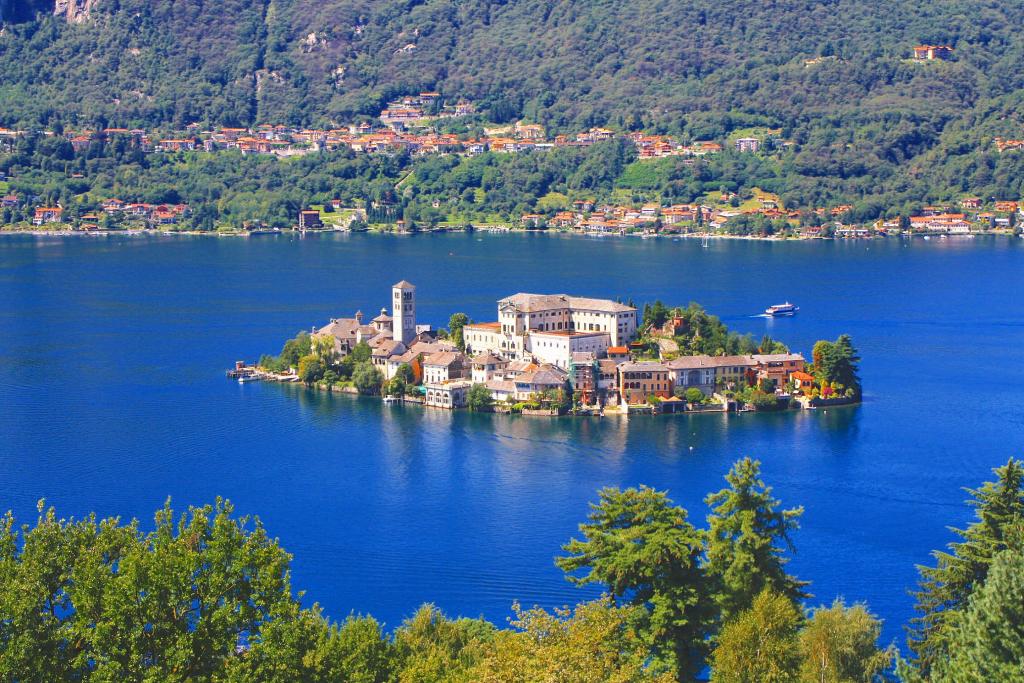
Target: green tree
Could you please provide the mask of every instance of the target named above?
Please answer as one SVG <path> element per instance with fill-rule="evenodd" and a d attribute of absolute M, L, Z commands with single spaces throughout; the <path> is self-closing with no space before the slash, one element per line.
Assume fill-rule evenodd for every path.
<path fill-rule="evenodd" d="M 938 683 L 987 683 L 991 681 L 1018 681 L 1024 679 L 1024 552 L 1019 548 L 998 551 L 992 560 L 986 580 L 970 598 L 963 615 L 950 635 L 949 656 L 936 662 L 932 679 Z"/>
<path fill-rule="evenodd" d="M 366 395 L 375 395 L 379 393 L 383 384 L 384 378 L 380 370 L 369 361 L 364 361 L 356 364 L 352 373 L 352 381 L 359 393 Z"/>
<path fill-rule="evenodd" d="M 881 633 L 881 622 L 867 610 L 865 605 L 857 604 L 847 608 L 842 599 L 836 599 L 831 606 L 815 609 L 799 636 L 801 653 L 803 660 L 800 670 L 800 680 L 804 683 L 868 683 L 889 666 L 892 659 L 891 653 L 879 649 L 877 643 Z"/>
<path fill-rule="evenodd" d="M 393 639 L 394 679 L 400 683 L 468 683 L 472 680 L 469 674 L 470 669 L 482 659 L 486 643 L 494 637 L 495 628 L 485 620 L 465 619 L 450 620 L 435 606 L 426 603 L 413 616 L 405 620 L 396 631 Z"/>
<path fill-rule="evenodd" d="M 790 597 L 765 589 L 754 598 L 749 608 L 737 614 L 735 618 L 724 625 L 719 635 L 712 655 L 711 666 L 713 683 L 795 683 L 799 680 L 800 654 L 798 631 L 804 619 L 799 609 Z"/>
<path fill-rule="evenodd" d="M 717 600 L 720 606 L 723 620 L 727 621 L 750 606 L 755 597 L 767 588 L 793 599 L 804 597 L 803 587 L 805 583 L 786 573 L 784 551 L 794 551 L 791 535 L 799 526 L 798 521 L 803 512 L 802 507 L 785 510 L 760 478 L 760 461 L 745 458 L 735 464 L 726 477 L 729 487 L 708 496 L 705 501 L 712 511 L 708 518 L 707 572 L 716 583 Z"/>
<path fill-rule="evenodd" d="M 449 338 L 460 350 L 465 351 L 465 346 L 463 334 L 463 328 L 471 322 L 469 318 L 465 313 L 457 312 L 450 316 L 448 328 L 449 332 Z"/>
<path fill-rule="evenodd" d="M 493 399 L 490 390 L 483 384 L 476 383 L 472 385 L 467 393 L 467 407 L 474 412 L 481 412 L 490 408 L 493 403 Z"/>
<path fill-rule="evenodd" d="M 472 671 L 472 680 L 479 683 L 534 683 L 538 681 L 552 681 L 580 683 L 670 683 L 673 679 L 666 671 L 659 676 L 644 666 L 649 651 L 632 626 L 643 609 L 632 606 L 616 606 L 608 597 L 597 601 L 580 604 L 574 610 L 558 609 L 551 613 L 539 608 L 522 610 L 518 604 L 512 606 L 516 617 L 510 622 L 515 630 L 499 632 L 487 648 L 483 659 Z"/>
<path fill-rule="evenodd" d="M 231 504 L 218 499 L 217 504 L 191 509 L 177 519 L 168 504 L 156 514 L 154 531 L 143 534 L 135 521 L 122 526 L 118 519 L 67 521 L 41 506 L 36 526 L 16 530 L 10 512 L 0 522 L 0 668 L 0 678 L 7 680 L 190 680 L 210 680 L 245 642 L 259 641 L 267 624 L 296 614 L 289 581 L 289 556 L 268 536 L 258 519 L 234 518 Z"/>
<path fill-rule="evenodd" d="M 849 389 L 853 389 L 855 397 L 861 395 L 861 385 L 859 375 L 859 363 L 861 359 L 853 346 L 851 337 L 847 334 L 841 334 L 834 343 L 822 340 L 815 343 L 812 352 L 812 356 L 815 372 L 821 381 L 831 383 L 838 383 Z"/>
<path fill-rule="evenodd" d="M 624 600 L 645 610 L 639 630 L 659 663 L 674 670 L 681 680 L 687 680 L 702 668 L 706 651 L 706 639 L 713 616 L 713 604 L 707 599 L 708 585 L 700 564 L 703 549 L 700 533 L 689 523 L 684 509 L 673 504 L 666 494 L 647 487 L 623 489 L 607 488 L 600 490 L 598 504 L 592 504 L 587 522 L 579 525 L 584 540 L 572 539 L 563 548 L 569 555 L 556 559 L 556 564 L 568 574 L 569 580 L 578 585 L 597 583 L 605 585 L 613 598 Z"/>
<path fill-rule="evenodd" d="M 1008 547 L 1008 540 L 1013 532 L 1024 524 L 1024 461 L 1010 459 L 1007 464 L 994 470 L 997 480 L 983 483 L 980 488 L 968 491 L 971 497 L 968 502 L 975 510 L 976 520 L 965 529 L 952 529 L 961 540 L 949 544 L 949 552 L 935 551 L 936 563 L 934 567 L 919 566 L 921 580 L 915 608 L 921 615 L 913 619 L 909 644 L 916 657 L 916 664 L 926 678 L 937 662 L 948 659 L 950 652 L 950 639 L 956 631 L 971 594 L 984 584 L 995 555 Z"/>
<path fill-rule="evenodd" d="M 301 381 L 308 385 L 311 385 L 320 380 L 324 374 L 324 367 L 317 355 L 311 353 L 300 358 L 298 364 L 298 369 L 297 373 Z"/>
<path fill-rule="evenodd" d="M 698 404 L 703 402 L 705 397 L 704 393 L 699 388 L 691 387 L 687 389 L 686 388 L 684 396 L 686 401 L 692 404 Z"/>
<path fill-rule="evenodd" d="M 351 616 L 340 625 L 332 625 L 323 616 L 318 606 L 308 610 L 300 610 L 297 605 L 293 605 L 265 625 L 258 637 L 251 642 L 242 656 L 229 658 L 226 662 L 224 680 L 228 683 L 250 683 L 254 681 L 269 683 L 290 683 L 297 680 L 306 683 L 331 683 L 341 680 L 351 683 L 384 683 L 391 678 L 390 644 L 378 622 L 369 617 Z"/>
<path fill-rule="evenodd" d="M 301 331 L 296 337 L 286 342 L 283 347 L 278 359 L 278 364 L 282 370 L 298 366 L 299 359 L 304 356 L 309 355 L 312 351 L 310 334 Z"/>

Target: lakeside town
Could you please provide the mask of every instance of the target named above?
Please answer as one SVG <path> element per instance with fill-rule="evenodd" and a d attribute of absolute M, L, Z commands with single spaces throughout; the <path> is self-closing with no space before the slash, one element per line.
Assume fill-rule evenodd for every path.
<path fill-rule="evenodd" d="M 254 365 L 239 361 L 227 374 L 241 383 L 259 380 L 300 383 L 330 391 L 379 396 L 386 402 L 410 402 L 433 408 L 542 415 L 618 415 L 779 410 L 790 408 L 809 409 L 860 402 L 857 354 L 848 336 L 816 343 L 812 361 L 767 337 L 758 342 L 730 331 L 696 304 L 674 309 L 657 302 L 640 310 L 631 303 L 561 294 L 516 293 L 497 302 L 495 321 L 474 322 L 462 313 L 453 314 L 446 330 L 417 322 L 416 286 L 404 280 L 391 287 L 390 314 L 386 306 L 370 320 L 359 310 L 351 318 L 335 318 L 288 341 L 279 356 L 264 356 Z M 711 345 L 721 354 L 691 353 Z M 797 308 L 787 304 L 790 315 Z"/>
<path fill-rule="evenodd" d="M 698 202 L 686 203 L 635 195 L 627 201 L 610 202 L 582 192 L 534 211 L 487 221 L 411 221 L 378 200 L 334 200 L 299 207 L 291 229 L 303 232 L 321 230 L 407 232 L 475 229 L 492 230 L 544 230 L 593 235 L 743 237 L 759 239 L 860 238 L 895 236 L 971 236 L 979 234 L 1021 235 L 1024 204 L 1019 197 L 984 197 L 966 194 L 954 200 L 919 207 L 915 212 L 864 221 L 858 220 L 852 204 L 789 208 L 779 195 L 756 188 L 707 194 Z M 549 135 L 542 125 L 522 120 L 500 126 L 472 119 L 477 109 L 468 101 L 447 105 L 439 92 L 425 92 L 392 100 L 375 120 L 364 120 L 328 130 L 269 124 L 252 127 L 210 127 L 191 124 L 179 132 L 121 128 L 29 131 L 0 128 L 0 150 L 12 151 L 27 134 L 63 139 L 76 154 L 86 155 L 109 144 L 148 154 L 215 154 L 228 151 L 285 158 L 332 150 L 347 150 L 354 154 L 471 157 L 485 153 L 528 154 L 563 147 L 586 147 L 618 138 L 633 146 L 639 163 L 679 156 L 686 165 L 724 153 L 765 156 L 781 154 L 796 143 L 783 137 L 781 129 L 757 128 L 736 131 L 721 140 L 681 140 L 672 136 L 594 127 L 575 134 Z M 44 233 L 209 233 L 196 227 L 188 203 L 146 203 L 138 197 L 81 195 L 69 206 L 47 204 L 43 196 L 15 189 L 18 178 L 0 175 L 0 230 Z M 238 226 L 218 226 L 214 233 L 224 235 L 255 235 L 288 229 L 252 220 Z M 923 62 L 947 59 L 949 47 L 916 46 L 912 60 Z M 1024 152 L 1024 140 L 996 138 L 992 141 L 999 154 Z M 432 208 L 442 215 L 454 200 L 434 199 Z M 407 175 L 394 186 L 399 196 Z M 70 179 L 85 179 L 81 172 L 70 172 Z"/>

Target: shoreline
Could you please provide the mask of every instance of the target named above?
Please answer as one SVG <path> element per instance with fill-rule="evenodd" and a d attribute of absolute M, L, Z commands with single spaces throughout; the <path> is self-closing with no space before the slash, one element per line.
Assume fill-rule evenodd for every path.
<path fill-rule="evenodd" d="M 718 233 L 676 233 L 658 234 L 585 232 L 562 229 L 533 229 L 481 226 L 468 230 L 464 227 L 457 227 L 412 231 L 376 230 L 309 230 L 287 229 L 274 232 L 253 234 L 242 231 L 181 231 L 146 229 L 128 230 L 91 230 L 87 231 L 70 229 L 49 230 L 33 229 L 0 229 L 0 236 L 69 237 L 198 237 L 221 238 L 261 238 L 281 236 L 332 235 L 336 234 L 353 235 L 359 234 L 409 237 L 413 236 L 452 233 L 524 234 L 529 235 L 565 235 L 584 238 L 599 239 L 690 240 L 731 240 L 777 242 L 816 241 L 870 241 L 882 239 L 924 238 L 929 239 L 972 239 L 976 237 L 1000 237 L 1024 239 L 1024 235 L 1014 235 L 1012 231 L 1000 230 L 954 234 L 938 232 L 923 232 L 869 235 L 852 237 L 791 235 L 785 236 L 734 235 Z"/>
<path fill-rule="evenodd" d="M 404 406 L 408 404 L 447 413 L 463 413 L 554 418 L 628 418 L 636 416 L 654 417 L 688 415 L 737 415 L 746 413 L 765 414 L 794 413 L 860 406 L 863 399 L 827 399 L 818 405 L 812 405 L 801 397 L 790 397 L 801 405 L 797 406 L 789 405 L 771 410 L 760 410 L 743 407 L 731 408 L 727 405 L 705 404 L 698 408 L 667 412 L 658 410 L 654 406 L 641 404 L 622 406 L 623 409 L 592 411 L 569 411 L 561 414 L 548 409 L 516 411 L 492 404 L 487 410 L 474 411 L 467 408 L 445 408 L 428 405 L 422 400 L 407 396 L 398 397 L 373 394 L 361 394 L 353 387 L 333 385 L 328 386 L 320 382 L 309 385 L 303 383 L 295 375 L 277 375 L 264 370 L 256 370 L 257 379 L 248 381 L 266 382 L 271 384 L 294 385 L 300 388 L 330 394 L 340 394 L 359 399 L 376 399 L 379 404 L 386 406 L 396 403 Z"/>

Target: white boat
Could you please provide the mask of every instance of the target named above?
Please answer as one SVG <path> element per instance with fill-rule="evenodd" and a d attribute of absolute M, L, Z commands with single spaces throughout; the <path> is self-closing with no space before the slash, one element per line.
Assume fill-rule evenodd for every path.
<path fill-rule="evenodd" d="M 381 400 L 386 404 L 391 404 L 395 403 L 400 402 L 400 398 L 393 396 L 386 396 Z"/>
<path fill-rule="evenodd" d="M 255 375 L 244 375 L 238 377 L 238 383 L 241 384 L 257 381 L 261 378 Z"/>
<path fill-rule="evenodd" d="M 771 317 L 790 316 L 794 316 L 799 309 L 799 307 L 787 302 L 786 303 L 773 305 L 769 307 L 765 310 L 765 314 Z"/>

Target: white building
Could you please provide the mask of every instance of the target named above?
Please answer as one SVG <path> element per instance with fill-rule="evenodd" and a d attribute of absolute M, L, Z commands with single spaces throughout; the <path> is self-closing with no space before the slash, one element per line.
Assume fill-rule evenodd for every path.
<path fill-rule="evenodd" d="M 398 341 L 409 344 L 416 335 L 415 308 L 415 285 L 403 280 L 392 286 L 392 324 L 393 338 Z"/>
<path fill-rule="evenodd" d="M 589 352 L 596 355 L 603 354 L 611 344 L 608 342 L 610 338 L 608 332 L 573 332 L 565 330 L 562 331 L 546 332 L 532 331 L 527 338 L 527 349 L 537 363 L 550 364 L 563 369 L 569 369 L 573 353 Z"/>
<path fill-rule="evenodd" d="M 466 380 L 455 380 L 434 384 L 426 384 L 425 389 L 425 406 L 449 409 L 464 408 L 467 404 L 467 396 L 472 383 Z"/>
<path fill-rule="evenodd" d="M 487 353 L 476 356 L 472 360 L 472 370 L 471 375 L 473 383 L 477 383 L 484 384 L 491 380 L 509 365 L 509 361 L 503 359 Z"/>
<path fill-rule="evenodd" d="M 462 379 L 463 375 L 464 355 L 456 351 L 441 351 L 431 355 L 423 361 L 423 381 L 425 385 L 438 384 L 452 380 Z"/>
<path fill-rule="evenodd" d="M 637 329 L 636 308 L 612 301 L 559 294 L 552 295 L 519 293 L 498 301 L 498 321 L 472 324 L 464 327 L 464 337 L 468 353 L 489 353 L 512 359 L 532 358 L 567 369 L 573 352 L 592 352 L 601 356 L 609 346 L 625 345 L 636 337 Z"/>

